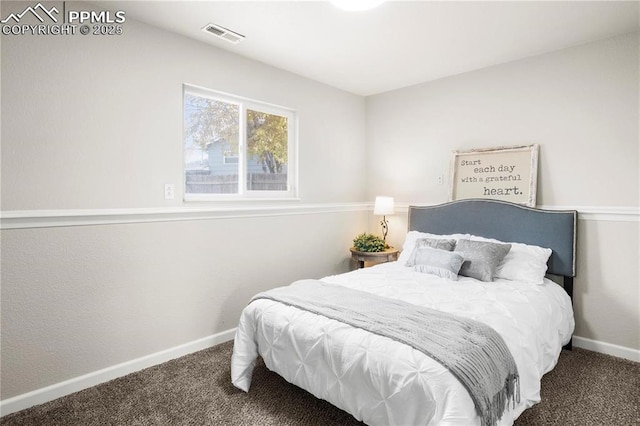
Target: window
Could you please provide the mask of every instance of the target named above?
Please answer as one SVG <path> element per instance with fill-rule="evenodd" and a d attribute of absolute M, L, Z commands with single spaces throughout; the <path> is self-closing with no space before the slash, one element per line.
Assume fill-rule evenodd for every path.
<path fill-rule="evenodd" d="M 289 109 L 192 86 L 184 85 L 184 144 L 185 200 L 195 200 L 261 198 L 265 199 L 292 198 L 296 197 L 296 154 L 296 113 Z"/>

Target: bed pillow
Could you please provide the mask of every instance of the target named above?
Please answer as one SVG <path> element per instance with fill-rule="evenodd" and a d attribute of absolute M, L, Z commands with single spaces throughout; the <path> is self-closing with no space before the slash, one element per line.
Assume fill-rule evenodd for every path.
<path fill-rule="evenodd" d="M 459 253 L 425 246 L 420 247 L 416 247 L 415 254 L 415 263 L 414 270 L 418 272 L 426 273 L 435 275 L 452 280 L 457 280 L 459 271 L 464 261 L 464 257 Z"/>
<path fill-rule="evenodd" d="M 547 263 L 552 253 L 552 249 L 520 243 L 510 242 L 512 248 L 509 252 L 498 266 L 496 270 L 495 278 L 504 279 L 542 285 L 547 271 Z M 504 243 L 500 241 L 476 236 L 471 236 L 471 240 Z"/>
<path fill-rule="evenodd" d="M 510 250 L 511 244 L 503 244 L 490 242 L 462 239 L 457 242 L 455 251 L 463 255 L 465 260 L 459 272 L 460 275 L 466 276 L 487 282 L 493 281 L 496 271 L 498 265 L 504 258 Z"/>
<path fill-rule="evenodd" d="M 416 265 L 415 260 L 417 252 L 420 248 L 427 247 L 452 252 L 454 249 L 456 244 L 456 240 L 452 239 L 445 239 L 423 238 L 418 238 L 416 242 L 411 254 L 405 265 L 410 267 Z"/>
<path fill-rule="evenodd" d="M 452 239 L 457 241 L 462 238 L 470 239 L 468 238 L 472 237 L 468 234 L 460 234 L 440 235 L 416 231 L 409 231 L 406 235 L 402 250 L 399 256 L 398 261 L 400 265 L 405 265 L 411 256 L 417 240 L 421 238 L 440 239 Z"/>

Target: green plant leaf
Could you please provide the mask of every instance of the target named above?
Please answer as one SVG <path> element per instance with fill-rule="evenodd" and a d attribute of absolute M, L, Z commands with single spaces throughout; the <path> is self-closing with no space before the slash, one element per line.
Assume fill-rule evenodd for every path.
<path fill-rule="evenodd" d="M 355 249 L 362 252 L 381 252 L 385 250 L 386 246 L 385 242 L 379 237 L 372 234 L 364 233 L 357 236 L 353 241 Z"/>

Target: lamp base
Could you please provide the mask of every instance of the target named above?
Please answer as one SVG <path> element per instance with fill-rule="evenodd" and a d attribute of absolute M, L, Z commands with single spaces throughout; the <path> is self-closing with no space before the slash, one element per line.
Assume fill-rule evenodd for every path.
<path fill-rule="evenodd" d="M 386 219 L 386 216 L 383 216 L 383 220 L 380 223 L 382 228 L 383 240 L 384 244 L 385 242 L 385 247 L 389 247 L 386 244 L 386 237 L 388 233 L 388 223 Z"/>

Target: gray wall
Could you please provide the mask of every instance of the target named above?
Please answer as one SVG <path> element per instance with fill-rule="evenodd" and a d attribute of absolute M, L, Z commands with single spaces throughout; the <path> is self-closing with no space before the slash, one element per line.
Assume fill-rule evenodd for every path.
<path fill-rule="evenodd" d="M 128 19 L 124 36 L 2 37 L 2 211 L 49 211 L 107 213 L 119 208 L 134 216 L 142 209 L 160 210 L 182 206 L 182 83 L 189 83 L 292 108 L 299 113 L 300 202 L 279 204 L 281 216 L 258 213 L 259 217 L 2 230 L 2 400 L 236 327 L 242 306 L 258 291 L 307 277 L 318 277 L 346 271 L 352 237 L 368 228 L 366 208 L 349 212 L 351 204 L 365 199 L 365 99 Z M 176 183 L 176 200 L 163 200 L 164 183 Z M 338 206 L 323 213 L 298 208 L 328 203 Z"/>
<path fill-rule="evenodd" d="M 178 191 L 182 180 L 182 84 L 187 83 L 295 109 L 299 118 L 300 196 L 304 202 L 338 202 L 360 200 L 366 195 L 362 179 L 365 163 L 361 154 L 364 150 L 364 99 L 197 42 L 128 19 L 124 35 L 109 37 L 2 36 L 2 103 L 3 109 L 2 210 L 164 207 L 181 204 L 181 189 L 171 204 L 163 199 L 163 183 L 175 183 Z"/>
<path fill-rule="evenodd" d="M 368 185 L 370 199 L 376 194 L 388 194 L 405 203 L 436 203 L 448 200 L 449 161 L 452 150 L 536 143 L 540 145 L 537 205 L 574 208 L 586 214 L 579 215 L 578 269 L 575 287 L 576 336 L 640 350 L 639 314 L 640 292 L 638 221 L 639 189 L 639 35 L 636 33 L 463 74 L 367 98 Z M 402 217 L 393 217 L 391 241 L 399 245 L 406 225 Z M 631 216 L 608 213 L 635 211 Z M 438 175 L 444 175 L 444 185 L 437 184 Z"/>

